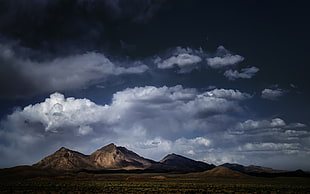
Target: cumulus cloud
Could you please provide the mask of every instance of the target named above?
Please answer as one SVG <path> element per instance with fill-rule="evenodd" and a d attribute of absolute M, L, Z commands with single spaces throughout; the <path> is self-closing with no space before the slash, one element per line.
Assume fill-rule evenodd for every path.
<path fill-rule="evenodd" d="M 87 99 L 76 99 L 72 97 L 65 98 L 63 94 L 57 93 L 53 94 L 43 102 L 28 106 L 16 111 L 1 122 L 0 133 L 0 152 L 6 157 L 17 163 L 23 161 L 34 162 L 45 154 L 57 149 L 61 146 L 66 146 L 83 151 L 93 150 L 111 141 L 121 145 L 127 145 L 141 151 L 142 155 L 158 159 L 168 152 L 172 151 L 194 155 L 198 154 L 195 148 L 200 149 L 212 145 L 212 139 L 205 136 L 208 132 L 214 133 L 218 130 L 222 132 L 229 123 L 229 115 L 243 110 L 238 102 L 248 98 L 248 94 L 232 90 L 226 91 L 222 89 L 223 94 L 218 94 L 210 97 L 210 92 L 217 93 L 217 90 L 202 93 L 193 88 L 184 88 L 179 85 L 174 87 L 158 87 L 150 86 L 130 88 L 117 92 L 113 95 L 111 104 L 99 105 Z M 24 152 L 20 159 L 13 158 L 15 154 L 10 154 L 14 148 Z M 159 147 L 157 152 L 149 152 L 146 148 Z M 188 134 L 196 134 L 196 138 L 187 138 Z M 231 97 L 237 94 L 240 97 Z M 140 141 L 144 144 L 135 144 Z"/>
<path fill-rule="evenodd" d="M 206 60 L 208 64 L 209 67 L 216 69 L 231 66 L 235 65 L 243 61 L 244 59 L 245 58 L 239 55 L 234 55 L 232 54 L 222 46 L 219 46 L 217 49 L 217 53 L 215 57 L 208 57 Z"/>
<path fill-rule="evenodd" d="M 165 59 L 160 58 L 162 57 L 157 56 L 154 62 L 160 70 L 161 69 L 171 69 L 175 67 L 179 67 L 179 73 L 188 73 L 192 71 L 193 69 L 197 69 L 199 67 L 198 62 L 199 64 L 202 60 L 201 56 L 205 53 L 201 50 L 196 50 L 189 48 L 185 48 L 177 47 L 174 51 L 171 56 Z"/>
<path fill-rule="evenodd" d="M 237 162 L 243 164 L 273 164 L 264 162 L 264 158 L 268 156 L 275 156 L 284 157 L 288 165 L 292 162 L 287 155 L 294 155 L 294 159 L 308 154 L 310 133 L 305 124 L 301 123 L 288 123 L 279 117 L 269 120 L 247 120 L 240 122 L 233 116 L 244 111 L 240 103 L 253 96 L 233 89 L 214 89 L 202 92 L 192 88 L 184 88 L 180 85 L 172 87 L 159 87 L 149 86 L 130 88 L 114 93 L 110 104 L 99 105 L 87 99 L 81 99 L 65 96 L 59 93 L 52 93 L 45 101 L 18 109 L 0 122 L 0 154 L 8 160 L 0 162 L 1 166 L 33 163 L 63 146 L 88 154 L 104 145 L 113 142 L 119 145 L 125 146 L 143 156 L 158 160 L 167 154 L 172 152 L 196 159 L 212 163 L 219 164 L 226 162 Z M 19 157 L 15 157 L 17 152 Z"/>
<path fill-rule="evenodd" d="M 244 60 L 244 57 L 237 55 L 233 55 L 230 51 L 226 50 L 223 46 L 219 46 L 215 54 L 207 53 L 201 49 L 197 49 L 177 47 L 172 50 L 168 50 L 165 55 L 161 56 L 157 56 L 154 60 L 154 64 L 155 63 L 159 69 L 170 69 L 175 67 L 179 68 L 179 73 L 189 73 L 195 69 L 199 69 L 209 67 L 216 69 L 224 68 L 236 65 Z M 247 75 L 253 77 L 249 74 L 254 74 L 259 70 L 255 67 L 250 68 L 246 68 L 244 75 L 239 75 L 245 77 Z"/>
<path fill-rule="evenodd" d="M 228 78 L 230 80 L 234 80 L 240 78 L 245 79 L 249 79 L 253 77 L 259 70 L 259 68 L 255 67 L 251 67 L 249 68 L 245 68 L 241 69 L 241 72 L 240 72 L 236 70 L 227 70 L 224 72 L 224 76 Z"/>
<path fill-rule="evenodd" d="M 112 62 L 104 54 L 93 52 L 88 52 L 84 54 L 70 56 L 62 58 L 56 58 L 52 60 L 41 62 L 18 57 L 12 49 L 7 45 L 0 45 L 0 56 L 1 68 L 0 85 L 1 95 L 6 96 L 15 96 L 30 95 L 46 92 L 61 91 L 86 87 L 95 82 L 101 81 L 105 79 L 109 76 L 117 76 L 123 74 L 139 74 L 144 72 L 149 68 L 145 65 L 138 62 L 137 66 L 134 62 L 131 67 L 123 67 Z M 9 79 L 10 84 L 6 84 Z"/>
<path fill-rule="evenodd" d="M 277 100 L 285 94 L 287 92 L 284 90 L 279 88 L 277 89 L 271 89 L 268 88 L 264 89 L 261 93 L 261 98 L 269 100 Z"/>

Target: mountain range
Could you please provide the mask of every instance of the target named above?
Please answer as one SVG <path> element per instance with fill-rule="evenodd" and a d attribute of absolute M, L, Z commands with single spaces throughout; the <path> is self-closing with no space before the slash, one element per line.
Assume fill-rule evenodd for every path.
<path fill-rule="evenodd" d="M 249 175 L 254 176 L 276 177 L 277 176 L 310 176 L 310 174 L 302 171 L 303 170 L 291 171 L 277 170 L 270 168 L 252 165 L 248 166 L 244 166 L 239 164 L 235 164 L 227 163 L 217 166 L 200 161 L 196 161 L 192 159 L 179 155 L 173 153 L 166 156 L 160 161 L 156 161 L 142 157 L 126 148 L 111 143 L 97 150 L 90 155 L 86 155 L 63 147 L 54 153 L 44 158 L 31 166 L 17 167 L 11 168 L 9 172 L 12 174 L 23 170 L 26 174 L 31 172 L 37 174 L 41 172 L 44 174 L 49 174 L 63 172 L 74 172 L 99 173 L 120 173 L 124 172 L 129 173 L 190 173 L 194 173 L 194 176 L 211 177 L 247 178 Z"/>
<path fill-rule="evenodd" d="M 161 160 L 157 162 L 149 159 L 144 158 L 133 152 L 124 147 L 118 146 L 112 143 L 106 146 L 105 146 L 89 155 L 86 155 L 63 147 L 51 155 L 44 158 L 32 166 L 41 169 L 51 169 L 61 171 L 74 171 L 85 170 L 89 171 L 112 170 L 140 170 L 156 172 L 196 172 L 203 171 L 211 169 L 215 167 L 215 165 L 193 160 L 180 155 L 174 154 L 170 154 L 165 157 Z"/>

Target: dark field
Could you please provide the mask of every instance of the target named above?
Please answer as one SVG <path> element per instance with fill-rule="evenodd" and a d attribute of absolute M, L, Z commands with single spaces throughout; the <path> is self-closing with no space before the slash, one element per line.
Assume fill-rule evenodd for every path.
<path fill-rule="evenodd" d="M 241 178 L 231 178 L 207 177 L 197 176 L 193 174 L 95 174 L 79 173 L 75 174 L 60 175 L 45 177 L 22 177 L 18 180 L 11 177 L 7 179 L 2 175 L 0 185 L 0 193 L 310 193 L 310 178 L 293 177 L 263 178 L 259 177 Z"/>

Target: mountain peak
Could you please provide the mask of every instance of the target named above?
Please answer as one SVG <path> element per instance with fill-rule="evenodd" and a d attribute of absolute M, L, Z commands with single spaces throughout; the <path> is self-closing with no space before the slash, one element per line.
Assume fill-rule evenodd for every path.
<path fill-rule="evenodd" d="M 167 155 L 161 160 L 160 161 L 160 162 L 164 162 L 165 160 L 179 157 L 180 156 L 174 153 L 172 153 Z"/>
<path fill-rule="evenodd" d="M 215 166 L 211 164 L 211 165 L 200 161 L 196 161 L 192 159 L 173 153 L 171 154 L 169 154 L 166 156 L 161 160 L 160 159 L 160 163 L 165 165 L 168 166 L 174 167 L 183 168 L 183 170 L 192 171 L 199 171 L 211 169 L 215 167 Z"/>
<path fill-rule="evenodd" d="M 111 143 L 105 146 L 103 147 L 116 147 L 114 148 L 118 147 L 113 143 Z"/>
<path fill-rule="evenodd" d="M 56 152 L 60 152 L 73 151 L 69 149 L 64 147 L 62 147 Z"/>
<path fill-rule="evenodd" d="M 153 161 L 146 159 L 131 151 L 125 148 L 126 147 L 117 146 L 113 143 L 110 144 L 105 146 L 100 149 L 99 149 L 90 155 L 90 160 L 94 162 L 98 168 L 113 169 L 145 169 L 145 168 L 150 166 L 154 162 Z"/>
<path fill-rule="evenodd" d="M 117 149 L 118 147 L 113 143 L 111 143 L 97 150 L 98 151 L 104 151 L 111 152 Z"/>
<path fill-rule="evenodd" d="M 42 160 L 35 164 L 33 166 L 44 169 L 66 170 L 70 170 L 89 169 L 94 169 L 94 165 L 89 161 L 89 157 L 83 154 L 76 151 L 71 150 L 64 147 L 61 147 L 60 149 L 53 154 L 42 159 Z"/>

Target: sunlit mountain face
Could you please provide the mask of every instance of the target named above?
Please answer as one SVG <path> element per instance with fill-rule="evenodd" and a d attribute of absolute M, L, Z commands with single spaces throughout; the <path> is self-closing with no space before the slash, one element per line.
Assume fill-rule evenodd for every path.
<path fill-rule="evenodd" d="M 63 146 L 89 156 L 95 150 L 112 142 L 156 161 L 168 154 L 174 153 L 211 164 L 236 163 L 247 166 L 251 164 L 286 170 L 304 169 L 309 171 L 310 145 L 309 61 L 308 50 L 310 31 L 308 27 L 309 13 L 305 2 L 277 1 L 223 1 L 217 2 L 201 0 L 188 1 L 184 0 L 147 0 L 120 1 L 106 0 L 38 0 L 29 2 L 4 0 L 0 2 L 0 156 L 0 168 L 26 164 L 31 165 Z"/>

